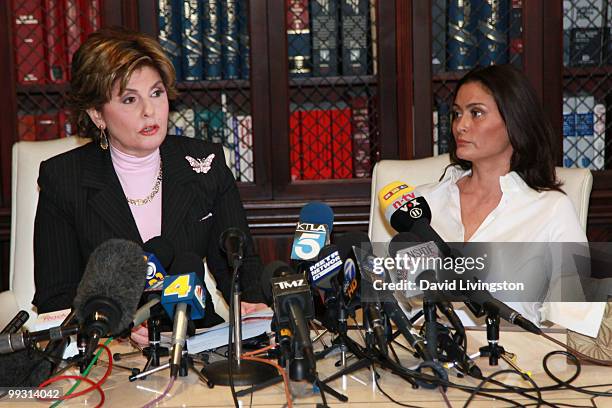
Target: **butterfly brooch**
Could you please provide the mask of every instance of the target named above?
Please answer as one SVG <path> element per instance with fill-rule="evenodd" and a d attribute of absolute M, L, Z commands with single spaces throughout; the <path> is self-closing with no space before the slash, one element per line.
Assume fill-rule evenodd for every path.
<path fill-rule="evenodd" d="M 213 154 L 208 155 L 205 159 L 194 158 L 190 156 L 185 156 L 185 159 L 188 161 L 192 168 L 196 173 L 202 173 L 206 174 L 211 168 L 212 162 L 215 156 L 214 152 Z"/>

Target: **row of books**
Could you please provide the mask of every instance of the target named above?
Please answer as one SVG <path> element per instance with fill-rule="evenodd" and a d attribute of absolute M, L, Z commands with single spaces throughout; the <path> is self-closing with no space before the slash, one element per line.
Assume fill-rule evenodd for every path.
<path fill-rule="evenodd" d="M 612 0 L 563 0 L 563 58 L 564 66 L 570 67 L 591 66 L 598 66 L 612 63 Z"/>
<path fill-rule="evenodd" d="M 368 102 L 367 98 L 358 96 L 351 100 L 349 105 L 341 104 L 302 105 L 298 108 L 293 107 L 290 116 L 290 149 L 291 177 L 293 181 L 304 180 L 345 179 L 370 177 L 372 165 L 371 161 L 370 122 Z"/>
<path fill-rule="evenodd" d="M 222 144 L 228 148 L 230 168 L 236 180 L 244 182 L 255 182 L 254 168 L 252 115 L 230 112 L 227 108 L 227 104 L 223 103 L 221 105 L 206 107 L 199 106 L 191 107 L 182 106 L 170 112 L 168 134 L 202 139 L 208 141 Z"/>
<path fill-rule="evenodd" d="M 432 0 L 432 66 L 433 72 L 467 70 L 480 66 L 509 63 L 521 66 L 522 62 L 523 43 L 522 34 L 522 0 Z"/>
<path fill-rule="evenodd" d="M 449 141 L 452 136 L 451 112 L 450 105 L 445 99 L 437 98 L 435 102 L 436 106 L 433 112 L 433 155 L 435 156 L 447 153 L 449 152 Z"/>
<path fill-rule="evenodd" d="M 18 83 L 25 84 L 62 83 L 69 81 L 71 57 L 86 37 L 100 27 L 100 0 L 12 0 L 13 36 L 16 74 Z"/>
<path fill-rule="evenodd" d="M 56 139 L 60 137 L 65 137 L 74 135 L 74 128 L 70 122 L 68 112 L 63 110 L 56 111 L 38 112 L 34 113 L 19 111 L 17 116 L 18 122 L 18 136 L 19 140 L 31 141 Z"/>
<path fill-rule="evenodd" d="M 597 100 L 593 95 L 584 94 L 575 96 L 564 96 L 563 101 L 563 167 L 575 167 L 588 168 L 594 170 L 601 170 L 605 168 L 606 158 L 606 104 Z M 608 120 L 612 120 L 612 116 Z"/>
<path fill-rule="evenodd" d="M 249 57 L 248 0 L 158 0 L 158 39 L 172 61 L 176 71 L 178 81 L 225 80 L 248 79 L 250 70 Z"/>
<path fill-rule="evenodd" d="M 376 74 L 376 20 L 375 0 L 286 0 L 287 10 L 286 20 L 289 63 L 289 73 L 291 77 L 302 77 L 351 76 Z"/>

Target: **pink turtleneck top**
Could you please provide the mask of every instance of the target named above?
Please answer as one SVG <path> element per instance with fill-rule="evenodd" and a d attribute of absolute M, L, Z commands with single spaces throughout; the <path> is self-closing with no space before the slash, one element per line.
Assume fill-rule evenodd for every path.
<path fill-rule="evenodd" d="M 161 161 L 159 148 L 149 155 L 144 157 L 137 157 L 126 154 L 113 147 L 112 143 L 109 143 L 112 163 L 126 197 L 132 199 L 143 199 L 147 197 L 151 194 L 157 178 Z M 159 191 L 149 203 L 140 206 L 129 204 L 134 219 L 143 242 L 147 242 L 150 239 L 161 234 L 162 202 L 162 189 L 160 185 Z"/>

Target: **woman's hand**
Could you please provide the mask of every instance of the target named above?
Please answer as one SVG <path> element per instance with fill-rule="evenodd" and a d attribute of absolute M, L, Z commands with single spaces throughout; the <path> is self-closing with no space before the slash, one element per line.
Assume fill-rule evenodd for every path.
<path fill-rule="evenodd" d="M 247 314 L 256 312 L 264 309 L 268 307 L 266 304 L 262 303 L 253 303 L 241 302 L 241 316 L 245 316 Z"/>
<path fill-rule="evenodd" d="M 148 331 L 147 326 L 145 321 L 144 323 L 132 329 L 131 336 L 130 336 L 132 340 L 136 343 L 141 346 L 148 346 L 149 344 Z"/>

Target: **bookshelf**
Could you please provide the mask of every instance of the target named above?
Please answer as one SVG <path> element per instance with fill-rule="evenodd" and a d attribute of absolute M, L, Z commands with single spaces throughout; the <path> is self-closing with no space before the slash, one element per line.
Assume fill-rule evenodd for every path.
<path fill-rule="evenodd" d="M 434 152 L 433 119 L 437 98 L 448 101 L 462 72 L 434 66 L 431 55 L 435 50 L 432 27 L 440 23 L 440 6 L 451 0 L 361 0 L 365 21 L 353 23 L 357 44 L 365 38 L 365 63 L 359 71 L 349 72 L 342 65 L 342 42 L 350 34 L 337 27 L 336 69 L 301 75 L 292 75 L 290 61 L 300 49 L 300 39 L 287 33 L 293 17 L 302 9 L 313 10 L 308 0 L 238 0 L 243 35 L 248 35 L 248 75 L 236 74 L 231 78 L 209 79 L 204 72 L 199 79 L 178 82 L 180 97 L 171 108 L 182 115 L 175 117 L 180 126 L 194 127 L 205 122 L 207 136 L 213 137 L 210 123 L 216 112 L 243 118 L 233 122 L 239 129 L 246 116 L 250 116 L 246 134 L 252 141 L 252 157 L 241 163 L 242 176 L 238 171 L 239 187 L 258 249 L 264 261 L 288 258 L 295 224 L 301 207 L 309 201 L 323 200 L 335 209 L 335 232 L 367 229 L 370 200 L 370 180 L 367 166 L 356 175 L 355 148 L 338 151 L 353 167 L 331 164 L 331 171 L 324 165 L 305 167 L 303 161 L 329 157 L 329 151 L 312 149 L 301 152 L 302 170 L 296 168 L 295 142 L 292 138 L 296 115 L 309 116 L 311 123 L 336 123 L 331 119 L 316 119 L 328 113 L 351 125 L 351 133 L 344 132 L 343 143 L 354 142 L 353 128 L 360 129 L 368 144 L 360 150 L 369 160 L 369 166 L 382 159 L 411 159 L 431 156 Z M 522 0 L 521 19 L 509 27 L 519 28 L 522 49 L 520 65 L 532 81 L 557 134 L 560 163 L 563 151 L 563 93 L 592 91 L 599 99 L 607 97 L 612 73 L 612 65 L 580 66 L 563 66 L 563 3 L 543 0 Z M 0 42 L 10 46 L 1 48 L 0 81 L 5 97 L 0 114 L 0 238 L 1 272 L 7 270 L 10 227 L 10 186 L 11 146 L 18 138 L 19 111 L 59 110 L 68 85 L 60 83 L 21 84 L 17 79 L 13 25 L 13 1 L 0 2 Z M 159 37 L 162 0 L 122 1 L 118 0 L 100 0 L 100 22 L 102 26 L 121 25 Z M 594 174 L 594 186 L 589 215 L 589 239 L 606 241 L 612 238 L 612 170 L 596 170 Z M 356 127 L 354 96 L 360 97 L 367 111 L 361 127 Z M 1 274 L 0 290 L 7 287 L 8 276 Z M 228 121 L 221 121 L 217 128 L 229 128 Z M 196 122 L 197 106 L 203 119 Z M 325 42 L 319 42 L 315 49 L 320 51 Z M 508 0 L 509 11 L 516 1 Z M 302 55 L 312 57 L 312 49 Z"/>
<path fill-rule="evenodd" d="M 301 75 L 291 74 L 294 34 L 290 28 L 292 14 L 314 11 L 319 25 L 322 12 L 313 9 L 315 0 L 217 0 L 209 2 L 146 0 L 135 2 L 99 0 L 100 26 L 120 25 L 139 30 L 166 42 L 160 33 L 174 22 L 169 14 L 170 7 L 187 4 L 191 13 L 199 16 L 201 20 L 189 24 L 190 33 L 211 34 L 211 21 L 197 7 L 216 7 L 222 12 L 234 7 L 237 24 L 232 26 L 238 42 L 238 69 L 230 73 L 225 58 L 233 52 L 221 43 L 221 70 L 214 71 L 205 51 L 218 47 L 209 41 L 201 45 L 188 43 L 190 47 L 200 47 L 200 60 L 190 66 L 187 62 L 174 58 L 179 72 L 179 98 L 171 104 L 170 129 L 176 133 L 222 142 L 236 154 L 233 162 L 239 161 L 239 167 L 234 169 L 251 228 L 264 262 L 288 258 L 293 233 L 300 209 L 309 201 L 324 200 L 335 210 L 336 231 L 366 230 L 369 210 L 370 175 L 373 164 L 381 158 L 397 158 L 398 139 L 396 98 L 395 1 L 361 0 L 350 21 L 346 18 L 349 2 L 334 0 L 336 47 L 336 69 Z M 9 94 L 7 108 L 0 113 L 5 120 L 0 125 L 2 165 L 2 192 L 0 210 L 0 240 L 4 252 L 8 253 L 10 218 L 10 153 L 12 144 L 20 139 L 19 124 L 32 123 L 29 114 L 62 111 L 63 97 L 68 89 L 67 83 L 44 81 L 29 83 L 17 80 L 20 74 L 15 56 L 14 1 L 0 4 L 0 19 L 10 24 L 0 25 L 0 38 L 12 46 L 0 51 L 7 54 L 8 67 L 0 68 L 4 75 L 0 81 Z M 299 130 L 303 134 L 312 133 L 319 147 L 313 148 L 301 140 L 303 153 L 292 156 L 291 121 L 295 114 L 315 118 L 312 129 Z M 238 140 L 250 139 L 249 153 L 235 151 L 237 145 L 227 138 L 237 129 L 245 132 Z M 333 156 L 343 159 L 332 164 L 316 149 L 328 143 L 337 144 Z M 360 149 L 362 168 L 355 169 L 353 141 L 358 136 L 364 145 Z M 352 36 L 354 31 L 357 38 L 351 40 L 353 51 L 342 45 L 342 39 Z M 297 159 L 306 170 L 292 174 Z M 218 27 L 224 32 L 230 29 L 226 18 Z M 28 137 L 39 138 L 41 134 L 35 127 Z M 185 52 L 187 42 L 179 42 L 179 52 Z M 353 135 L 354 122 L 359 124 L 359 135 Z M 342 65 L 343 53 L 353 64 Z M 315 50 L 329 44 L 319 41 Z M 1 264 L 8 266 L 8 256 L 4 256 Z M 343 136 L 338 143 L 331 133 Z M 3 276 L 2 286 L 6 287 L 8 277 Z M 48 50 L 43 47 L 42 55 L 48 56 Z M 56 138 L 62 127 L 57 123 Z M 326 121 L 329 130 L 321 129 Z M 361 117 L 353 114 L 359 108 Z M 339 121 L 343 121 L 343 126 L 334 126 Z M 318 167 L 309 165 L 318 160 Z M 347 31 L 341 27 L 356 27 Z M 311 27 L 307 19 L 304 27 Z"/>
<path fill-rule="evenodd" d="M 612 198 L 610 177 L 612 173 L 612 132 L 608 115 L 612 114 L 610 92 L 612 66 L 606 64 L 607 49 L 612 46 L 609 28 L 612 24 L 600 22 L 610 21 L 611 9 L 604 7 L 607 1 L 582 1 L 548 2 L 540 0 L 509 0 L 498 2 L 506 17 L 498 26 L 506 41 L 504 54 L 498 63 L 513 63 L 527 74 L 544 105 L 545 112 L 553 126 L 557 139 L 558 164 L 568 167 L 588 167 L 593 171 L 594 182 L 589 211 L 588 234 L 590 240 L 609 241 L 612 237 Z M 457 12 L 456 7 L 463 2 L 452 0 L 432 0 L 419 4 L 414 3 L 403 14 L 411 14 L 414 25 L 413 48 L 398 49 L 398 53 L 411 53 L 416 67 L 411 73 L 414 86 L 413 100 L 423 102 L 414 106 L 414 116 L 433 119 L 415 122 L 412 132 L 407 131 L 400 134 L 400 138 L 409 140 L 404 156 L 417 158 L 429 156 L 444 148 L 441 136 L 450 132 L 450 119 L 446 120 L 456 83 L 466 71 L 451 68 L 448 51 L 451 32 L 446 22 L 465 16 L 448 15 Z M 472 61 L 473 66 L 491 64 L 490 58 L 483 61 L 480 44 L 474 41 L 478 56 Z M 482 19 L 482 7 L 487 1 L 472 1 L 472 15 Z M 568 140 L 567 133 L 568 114 L 576 129 L 581 124 L 582 134 L 575 130 Z M 478 38 L 478 28 L 472 28 L 472 35 Z M 597 134 L 599 128 L 599 142 L 592 143 Z M 577 55 L 587 54 L 583 61 Z M 418 71 L 416 65 L 427 66 Z M 491 16 L 490 8 L 484 14 Z M 442 10 L 442 4 L 446 4 L 446 9 Z M 599 115 L 600 125 L 596 124 Z"/>

